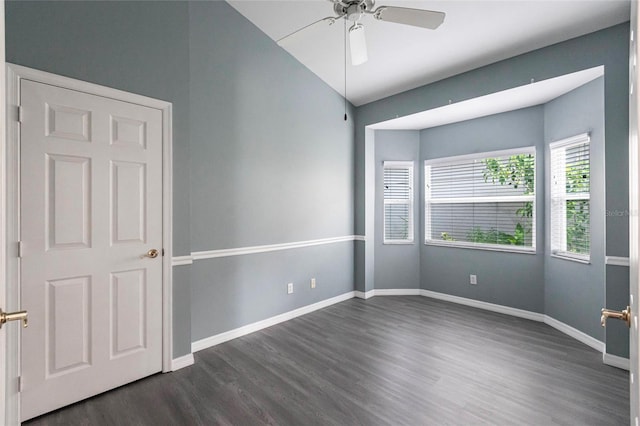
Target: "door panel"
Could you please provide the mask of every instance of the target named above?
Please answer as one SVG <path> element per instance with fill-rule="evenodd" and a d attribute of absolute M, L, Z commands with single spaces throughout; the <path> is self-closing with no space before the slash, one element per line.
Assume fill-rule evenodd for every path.
<path fill-rule="evenodd" d="M 149 249 L 162 249 L 162 114 L 160 110 L 22 79 L 21 172 L 22 308 L 29 310 L 30 325 L 22 334 L 22 420 L 27 419 L 160 371 L 162 367 L 162 258 L 143 257 Z"/>
<path fill-rule="evenodd" d="M 46 166 L 46 180 L 49 184 L 45 187 L 46 209 L 45 223 L 47 239 L 46 249 L 90 248 L 91 181 L 91 158 L 48 154 L 45 156 Z"/>
<path fill-rule="evenodd" d="M 135 120 L 129 118 L 113 116 L 115 117 L 111 117 L 111 144 L 117 145 L 128 146 L 132 148 L 146 148 L 146 122 Z"/>
<path fill-rule="evenodd" d="M 146 239 L 145 233 L 146 229 L 146 169 L 145 164 L 128 162 L 111 162 L 111 169 L 112 182 L 111 187 L 112 213 L 112 245 L 132 243 L 145 243 Z"/>
<path fill-rule="evenodd" d="M 46 283 L 44 324 L 45 328 L 45 352 L 48 356 L 46 360 L 46 377 L 54 377 L 73 372 L 91 366 L 91 348 L 90 343 L 92 339 L 90 322 L 91 312 L 90 294 L 92 289 L 90 276 L 83 276 L 49 281 Z"/>
<path fill-rule="evenodd" d="M 45 103 L 46 114 L 45 118 L 46 122 L 45 133 L 46 136 L 90 142 L 91 138 L 91 113 L 90 111 L 73 108 L 67 106 Z"/>
<path fill-rule="evenodd" d="M 122 356 L 145 349 L 146 345 L 145 323 L 146 315 L 146 308 L 145 297 L 147 284 L 145 268 L 136 270 L 118 272 L 111 274 L 111 293 L 110 297 L 111 305 L 111 359 Z"/>

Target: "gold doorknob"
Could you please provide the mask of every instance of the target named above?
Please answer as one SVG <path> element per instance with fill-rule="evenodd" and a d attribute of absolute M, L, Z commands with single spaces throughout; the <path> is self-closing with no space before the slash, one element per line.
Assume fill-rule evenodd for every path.
<path fill-rule="evenodd" d="M 601 323 L 602 327 L 606 327 L 606 320 L 609 318 L 619 319 L 625 321 L 628 327 L 630 327 L 631 321 L 631 310 L 629 305 L 627 308 L 621 311 L 616 311 L 603 308 L 601 311 Z"/>
<path fill-rule="evenodd" d="M 25 329 L 28 325 L 28 315 L 27 311 L 18 311 L 9 313 L 3 312 L 0 308 L 0 329 L 2 325 L 9 321 L 13 321 L 20 320 L 23 322 L 23 326 Z"/>
<path fill-rule="evenodd" d="M 155 258 L 158 256 L 159 252 L 157 249 L 150 249 L 147 253 L 141 256 L 141 258 L 145 258 L 146 257 L 151 258 Z"/>

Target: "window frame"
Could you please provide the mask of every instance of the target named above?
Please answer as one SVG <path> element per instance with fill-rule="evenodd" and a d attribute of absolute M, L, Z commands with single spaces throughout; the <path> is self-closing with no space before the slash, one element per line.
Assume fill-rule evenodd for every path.
<path fill-rule="evenodd" d="M 537 154 L 535 146 L 524 146 L 526 147 L 453 156 L 424 160 L 424 219 L 425 223 L 424 240 L 425 245 L 471 249 L 526 254 L 537 254 L 536 242 L 537 216 L 536 212 L 537 206 Z M 498 244 L 479 243 L 459 241 L 449 241 L 433 239 L 429 239 L 431 232 L 431 204 L 461 203 L 481 203 L 485 202 L 533 202 L 532 219 L 532 247 Z M 506 157 L 521 154 L 533 154 L 534 184 L 534 193 L 529 195 L 468 197 L 460 197 L 438 198 L 434 203 L 430 196 L 430 170 L 431 166 L 454 165 L 468 163 L 473 160 L 501 157 Z"/>
<path fill-rule="evenodd" d="M 549 214 L 549 238 L 550 256 L 561 259 L 587 264 L 591 264 L 591 157 L 589 154 L 589 193 L 567 193 L 566 190 L 562 192 L 562 196 L 559 197 L 553 187 L 554 153 L 561 149 L 565 151 L 569 148 L 587 143 L 589 147 L 589 152 L 591 152 L 591 141 L 589 133 L 585 133 L 549 143 L 549 165 L 550 169 L 549 186 L 550 201 Z M 578 201 L 583 200 L 589 201 L 589 254 L 583 254 L 572 252 L 566 250 L 566 235 L 567 231 L 566 220 L 566 202 L 570 200 Z M 554 204 L 560 200 L 563 206 L 560 218 L 562 233 L 560 236 L 555 236 L 554 229 L 555 213 Z M 558 249 L 558 242 L 557 238 L 560 238 L 560 244 L 564 249 Z M 566 160 L 564 163 L 566 169 Z"/>
<path fill-rule="evenodd" d="M 414 161 L 383 161 L 382 187 L 383 211 L 383 224 L 382 228 L 383 234 L 383 245 L 391 245 L 414 244 L 415 240 L 414 199 L 415 186 Z M 387 239 L 387 235 L 386 206 L 390 204 L 407 204 L 409 213 L 408 237 L 405 239 Z M 410 188 L 408 200 L 402 199 L 386 198 L 384 194 L 385 176 L 385 169 L 408 169 L 409 173 L 409 186 Z"/>

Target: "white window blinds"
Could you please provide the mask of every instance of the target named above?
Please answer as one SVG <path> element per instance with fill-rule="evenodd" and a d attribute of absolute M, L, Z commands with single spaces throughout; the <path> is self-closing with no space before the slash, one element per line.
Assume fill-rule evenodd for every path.
<path fill-rule="evenodd" d="M 590 139 L 588 134 L 582 134 L 574 137 L 551 143 L 550 148 L 551 178 L 550 182 L 551 204 L 551 229 L 550 233 L 552 254 L 589 260 L 590 252 Z"/>
<path fill-rule="evenodd" d="M 401 161 L 385 161 L 383 164 L 384 176 L 383 180 L 384 216 L 384 244 L 403 243 L 409 243 L 413 242 L 413 197 L 413 162 Z"/>
<path fill-rule="evenodd" d="M 425 161 L 425 240 L 427 244 L 434 244 L 516 251 L 535 251 L 535 147 L 495 152 Z"/>

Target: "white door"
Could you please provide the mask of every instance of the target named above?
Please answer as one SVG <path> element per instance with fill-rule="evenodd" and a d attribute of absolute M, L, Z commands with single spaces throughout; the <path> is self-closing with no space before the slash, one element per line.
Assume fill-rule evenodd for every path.
<path fill-rule="evenodd" d="M 630 213 L 630 263 L 630 296 L 631 316 L 630 339 L 630 424 L 637 426 L 639 422 L 640 391 L 639 362 L 638 316 L 640 288 L 639 264 L 640 260 L 640 219 L 638 213 L 640 209 L 640 154 L 638 137 L 639 125 L 640 99 L 637 94 L 639 81 L 638 76 L 637 64 L 639 48 L 638 41 L 638 9 L 637 2 L 633 1 L 631 7 L 631 30 L 629 71 L 630 75 L 630 127 L 629 131 L 630 141 Z"/>
<path fill-rule="evenodd" d="M 21 286 L 22 308 L 29 311 L 29 327 L 22 331 L 22 421 L 162 370 L 162 114 L 160 110 L 27 80 L 21 80 L 22 119 L 21 124 Z M 158 257 L 144 256 L 152 249 L 158 249 Z"/>

